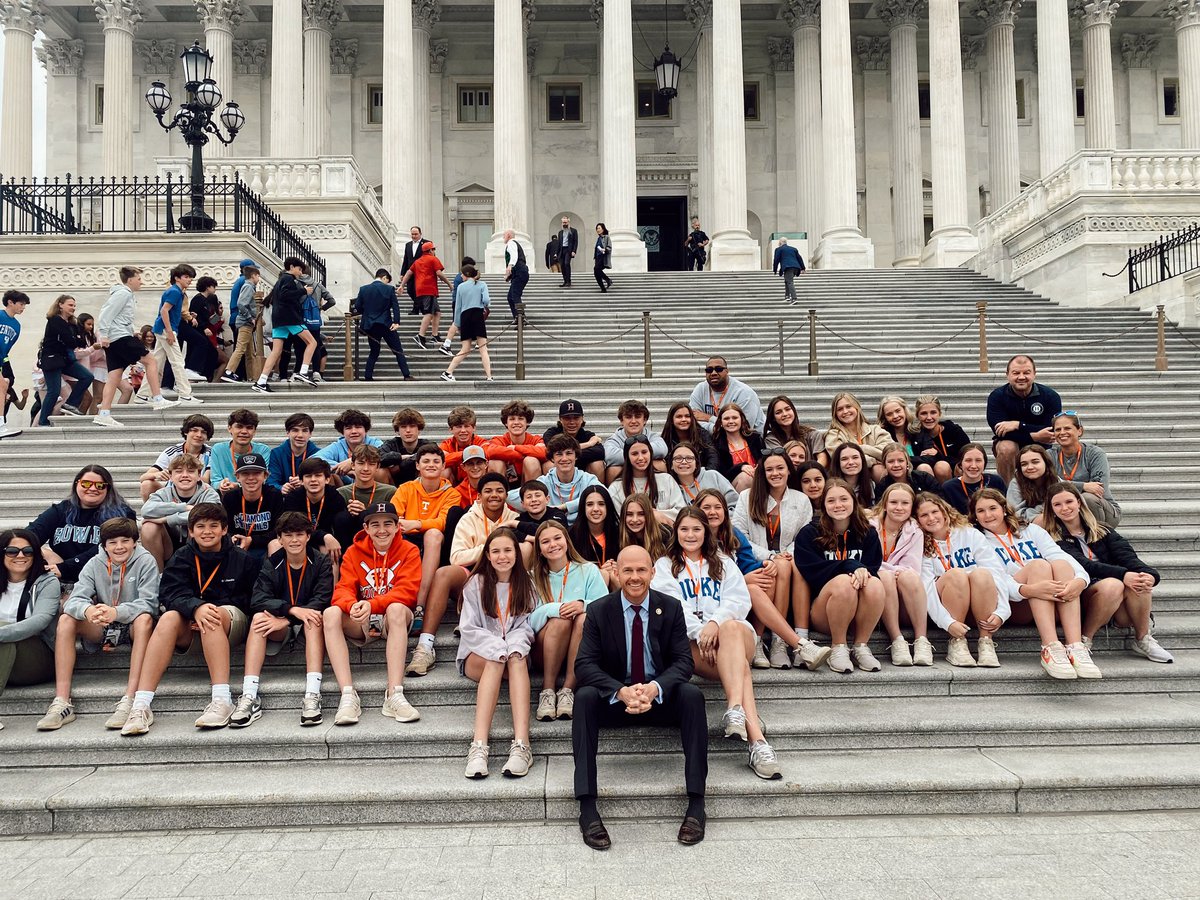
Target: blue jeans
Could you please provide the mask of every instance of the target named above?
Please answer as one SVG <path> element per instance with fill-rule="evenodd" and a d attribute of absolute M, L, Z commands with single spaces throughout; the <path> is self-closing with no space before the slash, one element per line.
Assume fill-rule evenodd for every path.
<path fill-rule="evenodd" d="M 39 418 L 39 425 L 44 426 L 49 425 L 49 417 L 55 406 L 61 390 L 63 376 L 67 376 L 77 379 L 66 403 L 77 408 L 93 382 L 93 375 L 77 361 L 72 361 L 65 368 L 43 372 L 47 390 L 46 399 L 42 407 Z"/>

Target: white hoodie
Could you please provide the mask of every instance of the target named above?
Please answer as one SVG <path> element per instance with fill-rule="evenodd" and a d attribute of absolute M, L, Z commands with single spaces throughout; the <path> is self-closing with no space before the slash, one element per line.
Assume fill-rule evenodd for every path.
<path fill-rule="evenodd" d="M 111 286 L 108 300 L 104 303 L 97 317 L 95 324 L 96 335 L 113 342 L 123 337 L 132 336 L 136 311 L 136 305 L 133 291 L 123 284 Z"/>
<path fill-rule="evenodd" d="M 1085 584 L 1090 583 L 1090 578 L 1076 560 L 1060 548 L 1042 527 L 1032 523 L 1024 526 L 1010 542 L 1008 536 L 1000 537 L 989 531 L 981 530 L 981 534 L 995 553 L 998 560 L 1011 577 L 1018 572 L 1028 563 L 1040 559 L 1066 562 L 1071 566 L 1075 577 L 1083 580 Z M 1026 599 L 1020 595 L 1018 583 L 1010 577 L 1010 599 L 1014 602 L 1022 602 Z M 1011 547 L 1019 559 L 1014 560 L 1007 547 Z"/>
<path fill-rule="evenodd" d="M 690 571 L 685 567 L 676 575 L 671 573 L 671 559 L 665 556 L 657 561 L 651 587 L 680 601 L 683 607 L 688 638 L 695 641 L 706 622 L 745 621 L 751 609 L 750 595 L 743 576 L 734 560 L 721 553 L 722 575 L 720 582 L 710 576 L 707 562 L 702 560 L 698 563 L 689 560 Z"/>
<path fill-rule="evenodd" d="M 1011 579 L 982 535 L 973 527 L 952 528 L 947 543 L 937 542 L 942 555 L 924 556 L 922 562 L 922 579 L 927 595 L 927 607 L 929 616 L 938 627 L 944 630 L 955 620 L 942 604 L 936 588 L 937 580 L 951 568 L 970 570 L 979 567 L 984 569 L 992 576 L 997 592 L 997 604 L 995 613 L 1004 623 L 1011 614 L 1010 600 L 1014 586 Z"/>

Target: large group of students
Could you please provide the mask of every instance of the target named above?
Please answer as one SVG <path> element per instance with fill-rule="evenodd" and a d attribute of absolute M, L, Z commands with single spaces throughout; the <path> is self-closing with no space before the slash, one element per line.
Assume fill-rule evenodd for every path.
<path fill-rule="evenodd" d="M 1110 623 L 1131 630 L 1130 651 L 1155 663 L 1173 660 L 1152 634 L 1152 594 L 1159 577 L 1116 530 L 1121 511 L 1105 454 L 1023 354 L 1008 361 L 1007 380 L 987 398 L 988 440 L 979 443 L 946 417 L 937 396 L 884 396 L 873 419 L 852 392 L 835 395 L 825 427 L 805 425 L 788 396 L 761 399 L 719 356 L 709 359 L 690 399 L 672 405 L 655 432 L 645 403 L 628 399 L 615 411 L 619 426 L 607 438 L 589 430 L 580 400 L 564 399 L 552 426 L 539 435 L 532 406 L 517 398 L 499 410 L 499 433 L 488 436 L 474 408 L 454 406 L 441 441 L 426 437 L 427 420 L 417 408 L 398 409 L 386 441 L 372 434 L 371 416 L 349 408 L 335 418 L 336 440 L 319 447 L 313 417 L 297 411 L 268 439 L 251 408 L 230 413 L 223 441 L 202 413 L 182 419 L 179 442 L 164 449 L 140 478 L 141 514 L 136 516 L 103 465 L 84 466 L 66 495 L 27 526 L 0 533 L 0 687 L 55 682 L 52 702 L 36 728 L 55 731 L 76 719 L 71 690 L 77 655 L 130 646 L 128 681 L 105 725 L 133 738 L 152 729 L 155 692 L 177 653 L 202 654 L 211 684 L 211 700 L 194 723 L 201 729 L 250 726 L 264 714 L 258 691 L 266 657 L 301 648 L 307 664 L 300 725 L 322 723 L 322 678 L 327 658 L 339 688 L 334 724 L 351 727 L 363 713 L 349 647 L 382 646 L 387 670 L 382 714 L 404 724 L 421 719 L 403 687 L 439 664 L 434 638 L 448 613 L 457 608 L 457 671 L 479 685 L 465 772 L 472 779 L 488 775 L 489 733 L 504 681 L 512 699 L 513 736 L 502 772 L 519 778 L 531 767 L 530 721 L 574 718 L 583 676 L 575 662 L 589 640 L 588 607 L 605 596 L 628 593 L 623 550 L 636 546 L 649 562 L 650 593 L 680 603 L 695 676 L 722 685 L 724 737 L 746 741 L 749 767 L 765 780 L 782 776 L 756 704 L 753 670 L 763 668 L 879 672 L 871 644 L 882 622 L 893 666 L 932 666 L 936 655 L 930 623 L 946 635 L 945 660 L 954 667 L 998 667 L 1004 627 L 1032 623 L 1041 639 L 1040 664 L 1052 679 L 1101 678 L 1090 648 L 1096 632 Z M 231 650 L 245 647 L 241 692 L 231 692 Z M 624 686 L 644 681 L 639 653 Z M 530 670 L 541 675 L 541 690 L 532 703 Z"/>

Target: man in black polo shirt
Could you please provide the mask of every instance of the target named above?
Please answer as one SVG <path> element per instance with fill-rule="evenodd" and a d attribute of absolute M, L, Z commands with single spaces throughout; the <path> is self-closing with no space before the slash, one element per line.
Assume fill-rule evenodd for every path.
<path fill-rule="evenodd" d="M 989 396 L 987 406 L 987 419 L 994 435 L 993 448 L 999 474 L 1007 482 L 1014 478 L 1017 457 L 1021 447 L 1035 443 L 1051 446 L 1054 442 L 1052 424 L 1054 417 L 1062 411 L 1061 399 L 1056 391 L 1035 381 L 1036 365 L 1029 355 L 1017 355 L 1010 359 L 1006 368 L 1007 384 L 993 390 Z"/>

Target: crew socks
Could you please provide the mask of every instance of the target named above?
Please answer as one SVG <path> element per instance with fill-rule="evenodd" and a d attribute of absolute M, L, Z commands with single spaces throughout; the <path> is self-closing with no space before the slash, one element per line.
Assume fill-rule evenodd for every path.
<path fill-rule="evenodd" d="M 258 695 L 260 677 L 246 675 L 243 679 L 243 686 L 242 695 L 251 699 L 256 699 Z"/>
<path fill-rule="evenodd" d="M 230 684 L 213 684 L 211 691 L 211 698 L 213 702 L 224 702 L 232 705 L 232 698 Z"/>
<path fill-rule="evenodd" d="M 155 693 L 154 691 L 136 691 L 134 695 L 134 699 L 132 709 L 150 709 Z"/>
<path fill-rule="evenodd" d="M 805 641 L 809 639 L 809 630 L 806 628 L 800 628 L 798 627 L 794 629 L 797 637 L 800 641 Z"/>
<path fill-rule="evenodd" d="M 419 637 L 418 647 L 422 647 L 430 650 L 434 650 L 434 634 L 422 633 Z"/>
<path fill-rule="evenodd" d="M 321 689 L 323 676 L 322 672 L 308 672 L 306 675 L 306 693 L 313 694 L 321 694 Z"/>

